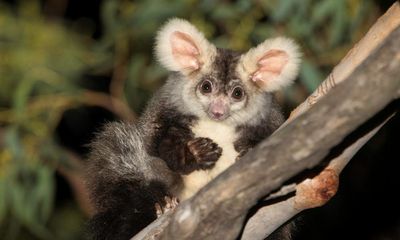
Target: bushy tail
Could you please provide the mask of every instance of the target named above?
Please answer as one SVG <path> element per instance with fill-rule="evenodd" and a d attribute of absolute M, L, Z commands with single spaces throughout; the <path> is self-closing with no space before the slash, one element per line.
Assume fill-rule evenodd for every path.
<path fill-rule="evenodd" d="M 87 168 L 87 182 L 92 200 L 96 209 L 96 213 L 89 223 L 89 234 L 92 239 L 129 239 L 154 220 L 156 219 L 155 204 L 162 202 L 165 196 L 170 195 L 168 190 L 174 179 L 174 175 L 168 168 L 163 160 L 148 155 L 144 145 L 143 136 L 140 131 L 135 125 L 124 123 L 110 123 L 105 126 L 103 130 L 97 135 L 92 143 Z"/>

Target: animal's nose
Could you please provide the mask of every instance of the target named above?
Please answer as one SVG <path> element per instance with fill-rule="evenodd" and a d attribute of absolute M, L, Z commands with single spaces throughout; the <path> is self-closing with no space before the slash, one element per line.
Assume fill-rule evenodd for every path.
<path fill-rule="evenodd" d="M 212 111 L 213 116 L 218 119 L 222 117 L 224 114 L 222 111 Z"/>
<path fill-rule="evenodd" d="M 226 101 L 222 98 L 218 98 L 211 102 L 208 111 L 208 113 L 211 118 L 215 120 L 221 120 L 225 119 L 228 115 L 229 111 Z"/>

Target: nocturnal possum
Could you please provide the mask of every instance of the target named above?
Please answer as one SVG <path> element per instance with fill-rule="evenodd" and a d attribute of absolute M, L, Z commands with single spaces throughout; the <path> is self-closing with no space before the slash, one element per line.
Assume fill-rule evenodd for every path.
<path fill-rule="evenodd" d="M 118 122 L 107 124 L 91 143 L 91 152 L 89 156 L 87 175 L 88 186 L 91 192 L 91 198 L 96 208 L 96 213 L 89 224 L 93 239 L 129 239 L 148 224 L 155 220 L 165 207 L 178 199 L 182 201 L 193 196 L 196 192 L 237 160 L 246 152 L 268 136 L 282 124 L 284 119 L 274 99 L 272 92 L 290 84 L 296 77 L 300 60 L 297 46 L 292 40 L 285 38 L 268 39 L 256 47 L 243 54 L 230 50 L 218 48 L 207 41 L 201 32 L 185 20 L 173 19 L 165 24 L 159 32 L 156 40 L 155 53 L 160 63 L 171 72 L 167 81 L 154 95 L 136 124 Z"/>

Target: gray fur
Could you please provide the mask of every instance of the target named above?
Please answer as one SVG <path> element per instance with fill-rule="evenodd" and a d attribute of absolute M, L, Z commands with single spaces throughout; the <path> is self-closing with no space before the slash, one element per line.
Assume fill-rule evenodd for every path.
<path fill-rule="evenodd" d="M 98 185 L 100 179 L 106 182 L 117 182 L 123 179 L 131 180 L 134 178 L 141 182 L 148 182 L 157 181 L 165 183 L 169 188 L 175 183 L 175 174 L 170 171 L 165 163 L 162 159 L 155 157 L 149 155 L 144 143 L 143 132 L 138 129 L 136 125 L 120 122 L 114 122 L 105 125 L 103 129 L 90 144 L 92 150 L 89 156 L 87 167 L 87 183 L 92 190 Z M 96 196 L 92 195 L 92 199 L 96 200 Z"/>
<path fill-rule="evenodd" d="M 283 121 L 283 116 L 271 93 L 262 91 L 248 79 L 241 79 L 238 67 L 242 54 L 229 50 L 212 48 L 212 62 L 207 64 L 207 68 L 194 72 L 172 72 L 165 84 L 153 96 L 139 120 L 136 124 L 124 123 L 108 123 L 92 142 L 87 171 L 88 185 L 91 191 L 91 196 L 96 206 L 96 215 L 92 221 L 92 230 L 96 239 L 108 239 L 101 235 L 105 233 L 112 239 L 127 239 L 156 218 L 155 203 L 162 205 L 165 196 L 177 196 L 184 191 L 189 178 L 199 176 L 203 173 L 212 172 L 215 164 L 216 175 L 234 162 L 233 155 L 225 154 L 233 152 L 238 158 L 272 133 Z M 221 154 L 208 160 L 210 168 L 206 169 L 198 167 L 202 159 L 194 159 L 187 147 L 188 142 L 202 138 L 210 147 Z M 213 97 L 222 97 L 229 105 L 229 116 L 216 124 L 207 111 L 207 106 Z M 209 95 L 200 93 L 200 84 L 206 80 L 213 81 L 216 91 Z M 236 101 L 232 98 L 232 90 L 239 85 L 245 92 L 244 99 Z M 225 129 L 229 130 L 230 138 L 221 144 L 211 138 L 222 140 L 227 135 Z M 164 43 L 160 48 L 159 54 L 168 50 Z M 217 137 L 214 128 L 224 129 Z M 224 146 L 228 146 L 229 151 L 224 152 Z M 174 69 L 176 65 L 167 65 Z M 130 225 L 136 225 L 134 230 Z M 198 136 L 199 132 L 205 136 Z M 205 149 L 194 149 L 201 151 Z"/>

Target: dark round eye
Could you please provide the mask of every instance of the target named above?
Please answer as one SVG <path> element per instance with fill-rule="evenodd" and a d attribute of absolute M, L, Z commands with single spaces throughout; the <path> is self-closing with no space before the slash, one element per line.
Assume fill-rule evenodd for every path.
<path fill-rule="evenodd" d="M 244 91 L 242 87 L 238 86 L 237 87 L 236 86 L 232 92 L 232 98 L 234 98 L 236 100 L 241 100 L 244 96 Z"/>
<path fill-rule="evenodd" d="M 207 94 L 212 92 L 212 83 L 210 81 L 206 80 L 201 84 L 201 91 L 203 94 Z"/>

